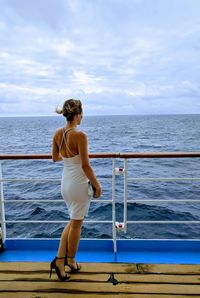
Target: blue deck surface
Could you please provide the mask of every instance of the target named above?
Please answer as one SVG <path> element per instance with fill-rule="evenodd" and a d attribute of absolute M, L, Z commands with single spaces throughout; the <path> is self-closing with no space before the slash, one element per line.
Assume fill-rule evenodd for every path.
<path fill-rule="evenodd" d="M 77 256 L 77 260 L 81 262 L 109 262 L 132 263 L 147 263 L 166 264 L 164 263 L 173 264 L 200 264 L 200 240 L 117 240 L 117 253 L 115 254 L 113 250 L 113 240 L 94 240 L 82 240 L 81 239 Z M 14 239 L 5 241 L 4 247 L 4 251 L 0 252 L 0 262 L 21 262 L 25 261 L 40 262 L 50 262 L 56 255 L 59 242 L 58 240 L 27 240 Z"/>

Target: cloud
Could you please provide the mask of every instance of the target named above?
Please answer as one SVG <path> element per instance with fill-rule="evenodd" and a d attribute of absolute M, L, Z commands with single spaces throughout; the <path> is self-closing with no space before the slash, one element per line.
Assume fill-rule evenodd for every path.
<path fill-rule="evenodd" d="M 53 47 L 57 52 L 58 56 L 65 57 L 66 57 L 70 54 L 68 53 L 72 53 L 75 48 L 75 47 L 72 41 L 68 40 L 57 40 L 57 41 L 56 45 L 54 42 Z"/>
<path fill-rule="evenodd" d="M 0 0 L 1 9 L 0 24 L 0 114 L 7 110 L 21 114 L 30 112 L 41 113 L 38 106 L 42 105 L 44 114 L 51 114 L 53 107 L 69 97 L 78 97 L 83 100 L 88 114 L 101 113 L 117 114 L 124 113 L 153 113 L 199 112 L 199 97 L 200 93 L 199 80 L 199 50 L 200 26 L 198 13 L 200 5 L 197 1 L 174 0 L 165 2 L 138 0 L 117 1 L 111 0 L 106 1 L 106 5 L 102 5 L 102 1 L 83 1 L 45 0 L 38 2 L 32 0 L 26 1 Z M 14 98 L 21 105 L 16 108 L 13 103 Z"/>

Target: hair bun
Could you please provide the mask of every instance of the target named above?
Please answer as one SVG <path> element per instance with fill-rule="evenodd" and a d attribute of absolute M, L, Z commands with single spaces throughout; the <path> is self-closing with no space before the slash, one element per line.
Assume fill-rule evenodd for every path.
<path fill-rule="evenodd" d="M 57 114 L 63 114 L 63 109 L 59 107 L 58 106 L 55 110 Z"/>
<path fill-rule="evenodd" d="M 67 118 L 68 121 L 73 121 L 74 116 L 82 113 L 82 104 L 80 100 L 74 99 L 69 99 L 64 102 L 63 107 L 62 109 L 58 108 L 57 107 L 56 112 L 59 114 L 63 114 L 63 116 Z"/>

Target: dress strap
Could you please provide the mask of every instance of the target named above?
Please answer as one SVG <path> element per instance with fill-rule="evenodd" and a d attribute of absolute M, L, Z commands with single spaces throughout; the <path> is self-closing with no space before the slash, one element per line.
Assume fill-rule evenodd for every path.
<path fill-rule="evenodd" d="M 73 129 L 74 128 L 67 129 L 66 131 L 63 127 L 63 132 L 61 142 L 59 147 L 59 151 L 60 153 L 63 144 L 63 140 L 64 141 L 67 148 L 70 153 L 74 156 L 76 155 L 70 150 L 70 149 L 67 143 L 66 136 L 69 131 Z"/>

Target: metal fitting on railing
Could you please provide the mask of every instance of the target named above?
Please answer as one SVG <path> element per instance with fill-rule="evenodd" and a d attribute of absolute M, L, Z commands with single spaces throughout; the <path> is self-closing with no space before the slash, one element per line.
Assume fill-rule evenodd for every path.
<path fill-rule="evenodd" d="M 122 231 L 124 231 L 124 223 L 120 222 L 115 222 L 115 226 L 117 230 L 121 232 Z"/>
<path fill-rule="evenodd" d="M 116 167 L 118 168 L 115 168 L 115 175 L 123 175 L 124 173 L 124 168 L 120 167 Z"/>

